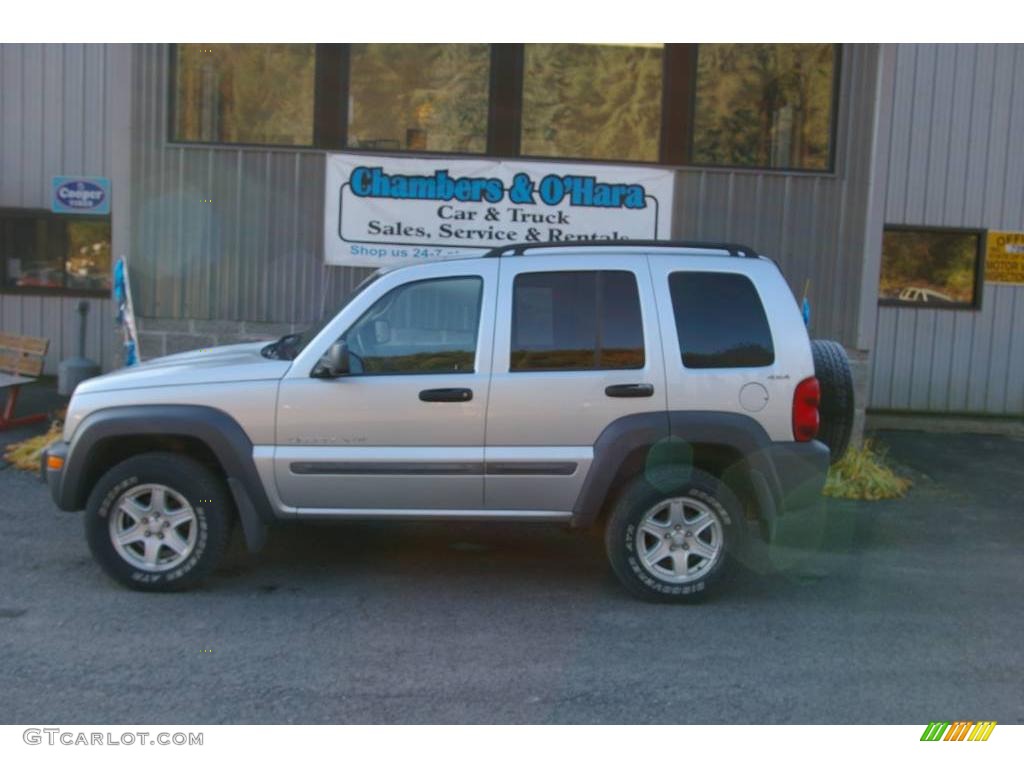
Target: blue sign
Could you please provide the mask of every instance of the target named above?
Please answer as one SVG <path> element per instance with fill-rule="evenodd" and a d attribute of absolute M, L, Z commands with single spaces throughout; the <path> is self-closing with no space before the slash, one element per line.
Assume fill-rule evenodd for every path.
<path fill-rule="evenodd" d="M 110 180 L 104 177 L 79 177 L 57 176 L 52 178 L 51 210 L 55 213 L 64 213 L 102 215 L 108 215 L 110 211 L 111 185 Z"/>

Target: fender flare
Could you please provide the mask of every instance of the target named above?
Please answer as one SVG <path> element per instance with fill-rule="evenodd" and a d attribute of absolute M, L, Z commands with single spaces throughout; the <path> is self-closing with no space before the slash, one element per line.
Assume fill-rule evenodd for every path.
<path fill-rule="evenodd" d="M 84 508 L 90 489 L 86 479 L 93 474 L 96 446 L 103 441 L 120 436 L 190 437 L 200 440 L 210 449 L 224 470 L 226 483 L 234 499 L 248 549 L 256 553 L 266 542 L 266 524 L 274 519 L 270 503 L 253 461 L 253 444 L 241 426 L 225 412 L 208 406 L 184 405 L 135 405 L 106 408 L 91 412 L 76 429 L 69 446 L 57 496 L 58 506 L 65 510 L 76 510 Z"/>
<path fill-rule="evenodd" d="M 735 413 L 714 411 L 671 411 L 634 414 L 616 419 L 603 430 L 594 445 L 594 457 L 573 510 L 573 526 L 586 527 L 595 522 L 618 474 L 625 461 L 638 450 L 646 450 L 645 462 L 666 463 L 689 460 L 682 449 L 687 444 L 718 446 L 735 451 L 741 458 L 738 469 L 748 477 L 758 502 L 763 520 L 768 526 L 774 522 L 781 499 L 781 485 L 769 452 L 772 442 L 762 426 L 751 417 Z"/>

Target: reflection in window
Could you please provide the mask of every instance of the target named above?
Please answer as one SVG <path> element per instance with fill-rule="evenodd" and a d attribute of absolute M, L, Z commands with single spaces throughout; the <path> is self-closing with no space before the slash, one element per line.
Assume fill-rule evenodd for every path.
<path fill-rule="evenodd" d="M 523 155 L 640 161 L 658 160 L 661 118 L 663 53 L 661 45 L 560 44 L 526 44 L 525 49 L 521 149 Z"/>
<path fill-rule="evenodd" d="M 488 44 L 353 44 L 351 48 L 348 147 L 383 150 L 412 150 L 446 152 L 483 153 L 486 148 L 490 52 Z"/>
<path fill-rule="evenodd" d="M 693 150 L 693 162 L 703 164 L 810 169 L 827 169 L 829 165 L 835 48 L 832 44 L 700 44 L 698 57 Z"/>
<path fill-rule="evenodd" d="M 5 216 L 0 226 L 0 247 L 4 256 L 5 286 L 12 288 L 61 288 L 63 284 L 63 272 L 58 249 L 50 245 L 59 235 L 58 228 L 51 223 L 50 216 Z"/>
<path fill-rule="evenodd" d="M 110 219 L 105 217 L 89 218 L 56 215 L 42 211 L 0 214 L 0 259 L 2 263 L 4 287 L 14 289 L 67 289 L 91 291 L 109 291 L 111 282 L 111 238 Z"/>
<path fill-rule="evenodd" d="M 344 335 L 350 351 L 352 373 L 379 374 L 467 373 L 474 372 L 482 286 L 480 277 L 460 277 L 418 281 L 397 287 L 378 300 Z"/>
<path fill-rule="evenodd" d="M 65 263 L 66 287 L 78 290 L 109 290 L 111 275 L 111 234 L 109 221 L 75 220 L 67 222 L 67 247 Z"/>
<path fill-rule="evenodd" d="M 707 272 L 675 272 L 668 278 L 683 366 L 690 368 L 728 368 L 769 366 L 774 362 L 774 347 L 764 308 L 753 284 L 745 275 Z"/>
<path fill-rule="evenodd" d="M 975 231 L 925 230 L 887 228 L 884 233 L 879 295 L 882 300 L 903 302 L 917 306 L 973 306 L 976 302 L 975 295 L 981 234 Z"/>
<path fill-rule="evenodd" d="M 175 47 L 176 55 L 175 84 L 175 139 L 182 141 L 294 145 L 312 145 L 315 74 L 315 46 L 311 44 L 180 44 Z"/>
<path fill-rule="evenodd" d="M 520 274 L 514 279 L 511 371 L 552 370 L 633 369 L 644 366 L 644 349 L 642 323 L 636 279 L 633 273 L 623 271 L 545 272 Z"/>

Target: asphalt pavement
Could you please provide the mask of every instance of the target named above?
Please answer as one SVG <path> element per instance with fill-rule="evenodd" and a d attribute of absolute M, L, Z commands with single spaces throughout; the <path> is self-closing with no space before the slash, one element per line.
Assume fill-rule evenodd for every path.
<path fill-rule="evenodd" d="M 634 600 L 620 588 L 607 567 L 600 538 L 544 525 L 381 523 L 295 526 L 274 530 L 265 552 L 249 556 L 237 535 L 225 564 L 204 588 L 184 594 L 150 595 L 126 591 L 104 576 L 87 552 L 80 516 L 58 511 L 35 476 L 9 468 L 0 470 L 0 722 L 5 723 L 774 723 L 921 723 L 960 719 L 1024 723 L 1024 557 L 1024 441 L 1003 437 L 890 432 L 879 436 L 916 483 L 906 500 L 874 503 L 825 502 L 817 519 L 783 534 L 782 544 L 759 548 L 722 594 L 695 607 L 652 605 Z"/>

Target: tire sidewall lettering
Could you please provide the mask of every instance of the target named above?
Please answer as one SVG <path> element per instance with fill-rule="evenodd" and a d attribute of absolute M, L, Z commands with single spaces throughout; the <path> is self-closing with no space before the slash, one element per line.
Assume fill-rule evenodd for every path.
<path fill-rule="evenodd" d="M 692 497 L 708 505 L 723 526 L 723 534 L 726 538 L 726 551 L 721 554 L 719 559 L 710 572 L 698 580 L 687 584 L 675 584 L 657 579 L 646 570 L 640 561 L 635 544 L 639 516 L 644 505 L 640 504 L 629 521 L 623 528 L 620 540 L 624 549 L 625 559 L 632 576 L 651 592 L 666 596 L 692 596 L 705 592 L 713 575 L 722 568 L 723 563 L 728 554 L 728 549 L 734 522 L 732 515 L 715 495 L 700 488 L 691 486 L 670 494 L 658 494 L 658 498 Z M 658 499 L 650 498 L 651 504 Z"/>
<path fill-rule="evenodd" d="M 134 582 L 141 584 L 171 583 L 182 579 L 199 564 L 208 546 L 209 534 L 209 522 L 204 506 L 193 505 L 197 522 L 197 540 L 193 551 L 185 562 L 169 571 L 155 573 L 140 570 L 121 557 L 110 543 L 108 533 L 104 540 L 104 544 L 122 567 L 128 570 L 128 577 Z M 103 528 L 107 529 L 115 503 L 124 493 L 134 487 L 151 481 L 134 474 L 113 484 L 103 497 L 96 511 L 96 515 L 103 523 Z M 169 486 L 193 503 L 185 490 L 165 482 Z"/>
<path fill-rule="evenodd" d="M 99 506 L 97 514 L 101 519 L 108 520 L 109 515 L 112 510 L 114 502 L 126 491 L 130 488 L 142 484 L 138 477 L 132 476 L 115 484 L 104 497 Z"/>

